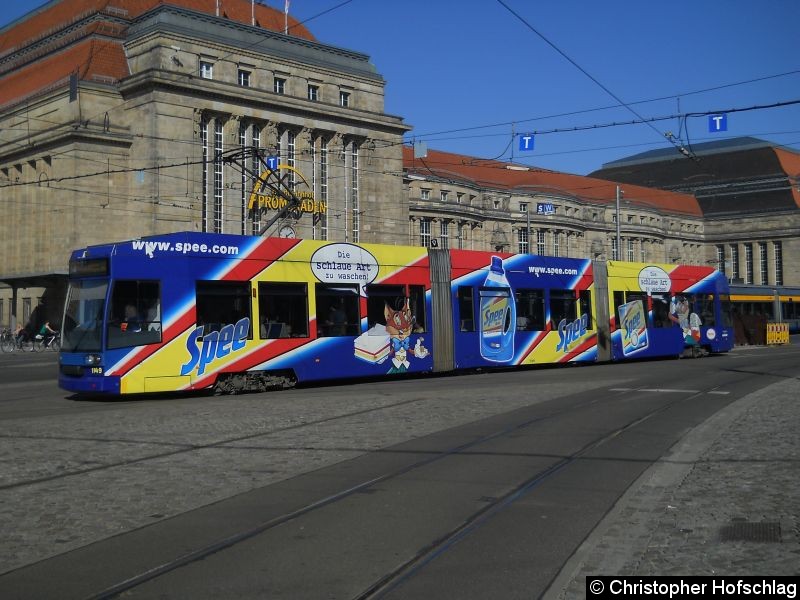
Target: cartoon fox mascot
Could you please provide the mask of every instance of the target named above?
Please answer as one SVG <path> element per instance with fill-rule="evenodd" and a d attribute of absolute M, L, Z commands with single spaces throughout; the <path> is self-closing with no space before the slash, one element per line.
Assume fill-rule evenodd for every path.
<path fill-rule="evenodd" d="M 386 330 L 390 340 L 392 361 L 393 365 L 388 373 L 401 373 L 406 372 L 410 364 L 407 359 L 409 353 L 418 358 L 425 358 L 430 352 L 421 344 L 425 339 L 419 338 L 415 346 L 410 349 L 410 336 L 412 332 L 414 321 L 410 308 L 409 301 L 407 297 L 403 306 L 400 310 L 394 310 L 385 302 L 384 314 L 386 322 Z"/>

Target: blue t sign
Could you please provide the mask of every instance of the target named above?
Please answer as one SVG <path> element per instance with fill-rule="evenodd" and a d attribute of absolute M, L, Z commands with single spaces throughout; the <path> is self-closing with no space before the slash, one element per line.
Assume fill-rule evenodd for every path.
<path fill-rule="evenodd" d="M 709 115 L 708 126 L 709 124 L 709 132 L 713 133 L 716 132 L 722 132 L 727 131 L 727 114 L 718 114 L 716 115 Z"/>
<path fill-rule="evenodd" d="M 534 134 L 521 134 L 520 136 L 519 151 L 530 151 L 534 150 Z"/>
<path fill-rule="evenodd" d="M 279 161 L 279 157 L 275 156 L 268 156 L 265 161 L 267 169 L 271 171 L 274 171 L 278 169 Z"/>

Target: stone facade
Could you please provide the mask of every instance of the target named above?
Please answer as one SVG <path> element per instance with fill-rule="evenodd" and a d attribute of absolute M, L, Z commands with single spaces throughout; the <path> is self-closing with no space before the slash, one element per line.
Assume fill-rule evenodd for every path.
<path fill-rule="evenodd" d="M 715 265 L 735 283 L 793 287 L 800 287 L 800 154 L 757 140 L 744 139 L 704 148 L 703 144 L 696 146 L 702 160 L 675 159 L 672 151 L 658 151 L 655 157 L 625 159 L 585 177 L 538 170 L 507 163 L 433 151 L 423 160 L 413 160 L 413 150 L 407 147 L 404 162 L 411 211 L 408 243 L 462 248 L 545 254 L 575 257 L 603 257 L 634 261 Z M 623 191 L 620 212 L 621 247 L 616 251 L 616 180 Z M 554 213 L 546 216 L 536 212 L 538 204 L 552 205 Z M 690 183 L 698 180 L 697 168 L 703 172 L 701 183 Z"/>
<path fill-rule="evenodd" d="M 796 287 L 800 286 L 800 211 L 781 214 L 767 214 L 745 218 L 738 216 L 706 218 L 706 259 L 725 272 L 732 281 L 739 283 L 774 286 L 778 285 Z"/>
<path fill-rule="evenodd" d="M 666 193 L 653 196 L 653 190 L 626 185 L 620 204 L 621 247 L 616 250 L 616 185 L 584 177 L 523 169 L 516 165 L 494 161 L 481 161 L 480 166 L 472 166 L 476 158 L 433 151 L 422 163 L 414 164 L 408 148 L 405 160 L 407 186 L 411 212 L 408 244 L 429 246 L 432 240 L 439 247 L 536 253 L 559 256 L 603 258 L 647 262 L 705 264 L 707 260 L 704 242 L 705 224 L 693 199 L 677 194 Z M 542 214 L 536 209 L 541 205 L 552 205 L 552 214 Z M 670 200 L 682 203 L 680 210 L 670 209 Z"/>
<path fill-rule="evenodd" d="M 284 216 L 264 233 L 336 241 L 375 242 L 656 262 L 718 265 L 734 280 L 800 287 L 800 157 L 784 148 L 771 155 L 761 145 L 758 162 L 744 156 L 730 174 L 710 169 L 699 187 L 671 174 L 658 156 L 610 165 L 588 178 L 434 151 L 423 161 L 401 142 L 409 127 L 384 110 L 385 81 L 365 54 L 320 44 L 302 27 L 292 36 L 249 20 L 251 3 L 241 0 L 225 3 L 243 14 L 237 18 L 156 2 L 116 1 L 131 10 L 107 6 L 86 11 L 87 0 L 60 0 L 40 9 L 41 30 L 18 34 L 33 22 L 32 17 L 4 28 L 0 40 L 0 246 L 0 289 L 0 327 L 15 321 L 60 320 L 70 250 L 88 245 L 184 230 L 250 234 L 259 233 L 276 211 L 248 209 L 256 172 L 264 172 L 263 157 L 277 155 L 287 181 L 326 206 L 325 213 Z M 617 243 L 616 183 L 622 182 L 619 249 Z M 257 18 L 275 20 L 275 10 L 259 5 Z M 82 65 L 71 83 L 68 56 Z M 720 204 L 734 190 L 735 202 Z M 750 169 L 742 179 L 735 172 Z"/>
<path fill-rule="evenodd" d="M 705 263 L 717 265 L 735 283 L 775 286 L 800 287 L 800 153 L 756 138 L 744 137 L 693 145 L 691 158 L 679 155 L 673 151 L 656 150 L 609 163 L 591 175 L 631 184 L 643 185 L 694 195 L 702 211 L 705 233 L 703 237 Z"/>
<path fill-rule="evenodd" d="M 398 175 L 403 135 L 408 129 L 399 117 L 384 114 L 384 81 L 366 55 L 175 6 L 161 5 L 129 21 L 107 14 L 84 17 L 115 22 L 119 27 L 108 33 L 123 47 L 127 72 L 80 78 L 71 93 L 67 81 L 0 107 L 0 179 L 5 217 L 0 221 L 1 279 L 13 287 L 0 291 L 0 325 L 10 324 L 12 313 L 25 323 L 41 298 L 47 299 L 48 317 L 57 321 L 70 250 L 81 246 L 182 230 L 248 234 L 257 232 L 275 212 L 248 210 L 255 172 L 264 172 L 263 161 L 253 157 L 252 147 L 258 147 L 261 156 L 276 155 L 293 181 L 327 205 L 325 214 L 304 214 L 279 220 L 265 234 L 348 241 L 404 243 L 409 204 Z"/>

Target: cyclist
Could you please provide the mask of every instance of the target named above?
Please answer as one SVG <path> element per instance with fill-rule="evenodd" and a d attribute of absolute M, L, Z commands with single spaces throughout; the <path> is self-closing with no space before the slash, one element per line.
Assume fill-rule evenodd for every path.
<path fill-rule="evenodd" d="M 47 347 L 54 338 L 58 332 L 50 326 L 50 322 L 46 320 L 40 329 L 39 336 L 41 336 L 44 346 Z"/>
<path fill-rule="evenodd" d="M 21 324 L 17 324 L 16 328 L 14 332 L 14 338 L 15 344 L 17 348 L 22 348 L 23 344 L 31 339 L 31 335 L 27 328 L 22 326 Z"/>

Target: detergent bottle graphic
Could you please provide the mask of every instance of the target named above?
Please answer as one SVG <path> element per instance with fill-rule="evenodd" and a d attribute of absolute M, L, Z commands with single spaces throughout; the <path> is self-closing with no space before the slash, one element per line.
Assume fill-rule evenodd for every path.
<path fill-rule="evenodd" d="M 480 291 L 480 353 L 484 359 L 495 362 L 510 362 L 514 355 L 514 337 L 516 326 L 516 307 L 512 291 L 506 277 L 501 257 L 493 256 L 489 272 Z"/>

